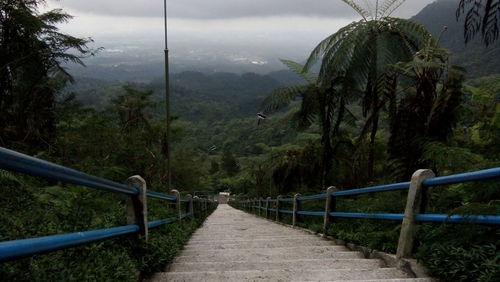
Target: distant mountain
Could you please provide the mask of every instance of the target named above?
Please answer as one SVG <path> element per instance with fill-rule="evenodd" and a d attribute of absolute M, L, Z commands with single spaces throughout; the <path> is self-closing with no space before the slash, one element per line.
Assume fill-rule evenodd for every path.
<path fill-rule="evenodd" d="M 457 23 L 456 16 L 456 11 L 458 6 L 459 0 L 438 0 L 428 5 L 412 19 L 426 27 L 434 36 L 438 37 L 445 26 L 448 28 L 442 35 L 440 41 L 440 45 L 451 52 L 451 59 L 453 64 L 457 64 L 466 68 L 468 72 L 467 77 L 472 78 L 479 77 L 500 72 L 500 41 L 486 48 L 478 35 L 474 41 L 464 44 L 464 17 L 463 15 Z"/>

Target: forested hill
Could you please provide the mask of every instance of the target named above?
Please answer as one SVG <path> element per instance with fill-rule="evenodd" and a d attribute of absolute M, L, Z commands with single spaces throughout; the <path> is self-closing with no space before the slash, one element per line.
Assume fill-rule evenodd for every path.
<path fill-rule="evenodd" d="M 172 104 L 175 115 L 179 115 L 188 120 L 201 120 L 208 121 L 247 117 L 255 115 L 262 100 L 271 90 L 279 87 L 301 83 L 300 77 L 289 71 L 282 71 L 272 72 L 267 75 L 262 75 L 253 73 L 239 74 L 221 72 L 209 74 L 191 71 L 171 74 Z M 77 97 L 87 106 L 105 107 L 110 99 L 123 93 L 122 83 L 117 81 L 113 82 L 91 78 L 78 77 L 75 85 L 71 86 L 68 90 L 77 93 Z M 155 100 L 160 101 L 164 99 L 164 79 L 160 77 L 149 83 L 128 83 L 135 88 L 146 90 L 153 90 Z"/>
<path fill-rule="evenodd" d="M 459 65 L 467 69 L 467 76 L 470 78 L 475 78 L 492 74 L 499 73 L 498 59 L 500 56 L 500 42 L 498 41 L 486 48 L 478 35 L 475 40 L 465 44 L 464 39 L 464 24 L 465 16 L 461 17 L 457 23 L 456 10 L 458 6 L 459 0 L 439 0 L 428 5 L 420 12 L 411 19 L 425 26 L 434 36 L 438 37 L 443 30 L 443 26 L 448 28 L 441 36 L 440 45 L 444 48 L 450 50 L 452 54 L 451 59 L 453 64 Z"/>

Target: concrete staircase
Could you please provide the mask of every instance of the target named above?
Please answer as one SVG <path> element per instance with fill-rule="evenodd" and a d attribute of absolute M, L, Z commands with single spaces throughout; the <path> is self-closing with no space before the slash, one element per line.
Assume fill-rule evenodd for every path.
<path fill-rule="evenodd" d="M 250 215 L 226 205 L 220 205 L 217 209 L 207 220 L 201 228 L 196 231 L 182 252 L 169 267 L 167 272 L 154 274 L 151 281 L 358 281 L 421 282 L 434 281 L 429 278 L 412 278 L 407 274 L 395 268 L 384 267 L 382 260 L 372 259 L 365 259 L 361 253 L 352 251 L 343 246 L 336 245 L 332 242 L 306 232 L 281 225 Z"/>

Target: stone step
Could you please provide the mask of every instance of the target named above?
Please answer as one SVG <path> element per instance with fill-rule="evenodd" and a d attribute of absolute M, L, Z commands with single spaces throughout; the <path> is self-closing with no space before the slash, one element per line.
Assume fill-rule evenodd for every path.
<path fill-rule="evenodd" d="M 202 250 L 195 248 L 189 249 L 185 249 L 181 251 L 181 255 L 185 256 L 190 255 L 201 255 L 212 254 L 216 255 L 225 254 L 251 254 L 262 257 L 265 256 L 271 256 L 280 253 L 291 255 L 298 255 L 316 254 L 320 255 L 325 254 L 329 255 L 330 253 L 341 252 L 349 252 L 351 251 L 344 246 L 336 245 L 329 246 L 299 246 L 275 248 L 257 248 L 237 249 L 224 249 Z"/>
<path fill-rule="evenodd" d="M 257 270 L 275 270 L 304 268 L 307 269 L 322 269 L 326 268 L 337 269 L 356 268 L 371 269 L 380 268 L 382 265 L 381 261 L 376 259 L 300 259 L 296 260 L 286 260 L 264 261 L 256 261 L 252 262 L 246 261 L 210 262 L 194 262 L 174 263 L 169 266 L 169 271 L 174 272 L 189 272 L 212 271 L 225 271 L 229 270 L 234 271 Z"/>
<path fill-rule="evenodd" d="M 227 228 L 225 232 L 205 230 L 204 232 L 200 233 L 194 233 L 192 237 L 201 236 L 209 237 L 216 236 L 222 236 L 226 235 L 237 236 L 242 236 L 250 234 L 256 235 L 271 236 L 283 235 L 283 230 L 273 228 L 263 227 L 259 229 L 252 229 L 250 228 L 242 230 L 234 230 Z M 289 229 L 286 235 L 305 235 L 301 232 L 292 232 L 295 230 Z"/>
<path fill-rule="evenodd" d="M 177 256 L 169 267 L 170 272 L 158 273 L 153 276 L 151 281 L 307 281 L 341 281 L 390 282 L 430 282 L 435 280 L 428 278 L 412 278 L 407 274 L 395 268 L 384 268 L 382 260 L 374 259 L 365 259 L 362 253 L 351 251 L 344 246 L 335 245 L 332 241 L 326 240 L 299 229 L 291 228 L 249 215 L 226 205 L 220 205 L 217 209 L 202 226 L 194 233 L 181 253 Z"/>
<path fill-rule="evenodd" d="M 289 240 L 293 239 L 312 240 L 318 240 L 314 237 L 311 237 L 311 235 L 307 235 L 285 236 L 272 236 L 258 237 L 250 235 L 243 237 L 230 237 L 223 239 L 209 237 L 202 239 L 198 238 L 196 239 L 192 238 L 187 242 L 190 244 L 199 244 L 218 243 L 222 242 L 229 243 L 235 243 L 247 241 L 250 239 L 254 241 L 267 240 Z"/>
<path fill-rule="evenodd" d="M 240 242 L 234 243 L 221 243 L 199 244 L 192 244 L 188 243 L 184 248 L 186 250 L 192 250 L 194 249 L 203 250 L 234 249 L 271 248 L 296 247 L 294 246 L 329 246 L 336 245 L 331 241 L 317 239 L 315 240 L 292 239 L 294 240 L 269 240 L 247 241 Z"/>
<path fill-rule="evenodd" d="M 204 234 L 217 235 L 221 235 L 233 233 L 238 234 L 246 234 L 250 233 L 261 234 L 279 234 L 284 231 L 282 226 L 276 225 L 278 226 L 257 226 L 245 228 L 238 228 L 226 227 L 222 230 L 209 228 L 204 229 L 201 233 L 196 232 L 192 235 Z M 293 233 L 293 229 L 288 230 Z M 295 234 L 299 234 L 297 229 Z M 255 225 L 259 225 L 256 222 Z M 280 226 L 282 228 L 276 228 Z"/>
<path fill-rule="evenodd" d="M 159 273 L 152 277 L 158 281 L 303 281 L 308 280 L 315 281 L 322 280 L 324 281 L 329 280 L 333 281 L 342 280 L 350 281 L 355 280 L 373 280 L 403 278 L 409 278 L 406 274 L 401 271 L 394 268 L 364 269 L 335 269 L 313 270 L 294 269 L 272 270 L 231 271 L 216 271 L 194 272 L 177 272 Z"/>
<path fill-rule="evenodd" d="M 267 233 L 261 233 L 257 234 L 247 233 L 242 233 L 236 234 L 232 233 L 210 234 L 201 233 L 192 235 L 190 239 L 195 240 L 218 240 L 235 239 L 249 237 L 258 239 L 259 238 L 263 239 L 277 237 L 301 237 L 308 236 L 311 238 L 316 238 L 316 236 L 312 236 L 311 234 L 299 233 L 287 232 L 285 236 L 285 234 L 273 232 Z"/>
<path fill-rule="evenodd" d="M 252 252 L 241 253 L 220 253 L 222 254 L 212 253 L 186 254 L 182 253 L 174 259 L 174 263 L 191 262 L 219 262 L 242 261 L 254 262 L 267 261 L 283 260 L 287 259 L 291 260 L 298 259 L 349 259 L 364 258 L 362 254 L 357 252 L 336 252 L 314 253 L 297 254 L 293 253 L 288 254 L 280 253 L 270 254 L 264 255 Z"/>

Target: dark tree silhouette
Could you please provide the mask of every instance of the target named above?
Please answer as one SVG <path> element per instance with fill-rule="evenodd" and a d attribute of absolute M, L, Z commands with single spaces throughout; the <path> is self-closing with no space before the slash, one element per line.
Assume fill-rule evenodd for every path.
<path fill-rule="evenodd" d="M 37 148 L 44 148 L 51 143 L 55 135 L 55 118 L 53 113 L 57 94 L 67 80 L 71 80 L 70 76 L 63 67 L 63 63 L 76 63 L 83 64 L 80 58 L 93 54 L 87 46 L 91 39 L 78 38 L 59 32 L 56 25 L 68 21 L 72 17 L 60 10 L 53 10 L 43 13 L 38 12 L 39 6 L 43 4 L 44 0 L 22 0 L 20 1 L 2 1 L 0 7 L 0 145 L 24 150 L 26 152 L 36 151 Z"/>
<path fill-rule="evenodd" d="M 479 33 L 481 34 L 483 42 L 488 46 L 498 40 L 499 35 L 500 15 L 500 0 L 460 0 L 459 6 L 456 12 L 457 21 L 461 16 L 465 15 L 464 30 L 464 37 L 466 43 L 473 39 Z"/>

